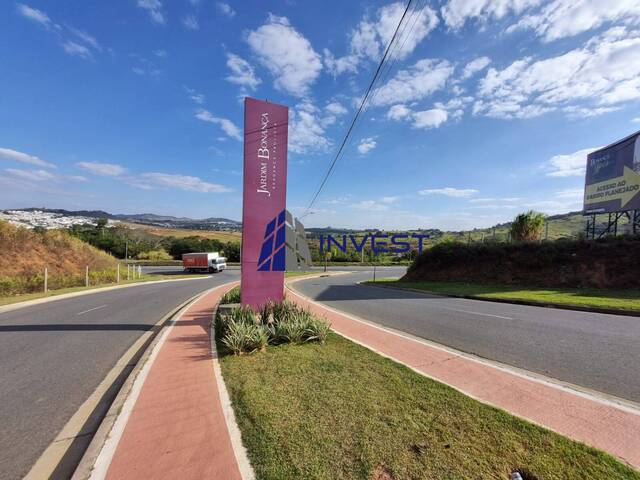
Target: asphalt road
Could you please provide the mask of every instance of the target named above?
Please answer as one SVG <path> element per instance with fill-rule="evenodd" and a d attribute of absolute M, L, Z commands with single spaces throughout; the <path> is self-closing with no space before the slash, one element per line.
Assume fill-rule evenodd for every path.
<path fill-rule="evenodd" d="M 353 274 L 302 280 L 295 284 L 295 289 L 312 298 L 330 306 L 380 324 L 463 351 L 634 402 L 640 403 L 640 317 L 621 316 L 444 297 L 354 284 L 371 278 L 371 271 Z M 379 277 L 402 276 L 402 269 L 379 272 Z"/>
<path fill-rule="evenodd" d="M 239 270 L 229 270 L 208 278 L 142 285 L 45 303 L 0 314 L 0 479 L 19 479 L 27 472 L 65 424 L 102 381 L 117 361 L 136 340 L 166 314 L 182 302 L 207 289 L 239 278 Z M 118 390 L 114 389 L 104 403 L 107 409 Z M 68 458 L 70 465 L 80 459 Z"/>

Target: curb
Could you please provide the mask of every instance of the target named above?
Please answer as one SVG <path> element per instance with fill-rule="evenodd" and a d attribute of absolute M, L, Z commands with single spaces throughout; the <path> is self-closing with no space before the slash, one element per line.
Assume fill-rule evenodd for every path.
<path fill-rule="evenodd" d="M 150 285 L 170 282 L 187 281 L 200 280 L 210 278 L 212 276 L 199 276 L 201 277 L 160 280 L 156 280 L 132 283 L 120 285 L 106 286 L 92 288 L 85 290 L 35 299 L 18 302 L 6 305 L 0 306 L 0 314 L 11 311 L 27 307 L 51 302 L 86 295 L 120 289 L 146 285 Z"/>
<path fill-rule="evenodd" d="M 394 290 L 408 291 L 428 295 L 432 295 L 444 297 L 468 299 L 497 303 L 510 304 L 558 309 L 565 310 L 592 313 L 608 314 L 625 316 L 640 317 L 640 311 L 623 310 L 595 307 L 588 307 L 576 305 L 567 305 L 523 300 L 479 297 L 474 295 L 454 294 L 450 294 L 412 288 L 397 287 L 390 285 L 375 285 L 374 283 L 356 282 L 360 285 L 370 286 L 376 288 L 384 288 Z"/>
<path fill-rule="evenodd" d="M 387 327 L 372 322 L 359 317 L 328 306 L 309 297 L 291 288 L 292 292 L 296 294 L 300 299 L 323 309 L 343 316 L 348 319 L 414 342 L 452 354 L 471 361 L 506 373 L 530 381 L 594 402 L 640 418 L 640 405 L 593 391 L 589 391 L 582 388 L 523 370 L 511 367 L 463 352 Z M 564 432 L 546 423 L 517 412 L 471 393 L 465 389 L 421 370 L 417 367 L 399 359 L 347 334 L 332 329 L 335 333 L 371 351 L 406 367 L 420 375 L 450 387 L 467 396 L 483 404 L 491 406 L 531 423 L 555 432 L 562 436 L 591 446 L 597 449 L 608 453 L 634 469 L 638 469 L 639 465 L 633 463 L 621 454 L 594 444 L 593 442 L 578 438 L 572 434 Z"/>
<path fill-rule="evenodd" d="M 72 480 L 84 480 L 90 478 L 96 460 L 105 443 L 141 369 L 145 365 L 158 342 L 160 334 L 169 323 L 196 299 L 208 291 L 208 290 L 192 297 L 173 309 L 154 325 L 153 333 L 135 353 L 133 361 L 128 363 L 125 367 L 131 367 L 129 372 L 107 412 L 101 421 L 73 474 Z M 123 368 L 122 375 L 127 368 Z"/>
<path fill-rule="evenodd" d="M 338 309 L 316 300 L 293 288 L 289 287 L 292 292 L 299 297 L 324 309 L 344 316 L 354 321 L 365 324 L 393 335 L 405 338 L 473 361 L 517 376 L 583 397 L 590 399 L 596 402 L 614 407 L 640 416 L 640 404 L 632 401 L 550 377 L 541 374 L 483 357 L 447 346 L 443 344 L 396 329 L 392 327 L 382 325 L 350 313 Z M 356 343 L 363 344 L 360 342 L 352 339 L 341 333 L 335 332 Z M 368 348 L 386 357 L 389 356 L 365 345 Z M 398 363 L 403 363 L 390 357 Z M 469 393 L 463 392 L 466 396 Z"/>
<path fill-rule="evenodd" d="M 213 319 L 210 325 L 210 334 L 212 358 L 214 373 L 217 380 L 218 392 L 227 428 L 239 471 L 243 480 L 253 480 L 257 477 L 249 460 L 247 451 L 242 441 L 241 432 L 236 420 L 231 399 L 228 392 L 222 373 L 216 345 L 215 326 L 215 320 L 219 305 L 219 303 L 213 313 Z"/>

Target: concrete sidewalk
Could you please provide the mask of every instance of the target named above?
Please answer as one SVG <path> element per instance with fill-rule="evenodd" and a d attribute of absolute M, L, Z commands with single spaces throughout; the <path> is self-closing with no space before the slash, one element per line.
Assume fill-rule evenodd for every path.
<path fill-rule="evenodd" d="M 113 429 L 99 456 L 91 476 L 92 479 L 179 479 L 183 480 L 208 478 L 243 479 L 241 472 L 247 465 L 241 451 L 238 459 L 237 445 L 232 440 L 225 416 L 229 407 L 220 392 L 221 380 L 214 364 L 210 337 L 212 314 L 222 294 L 234 285 L 227 284 L 212 290 L 200 297 L 183 312 L 157 344 L 146 368 L 141 371 Z M 232 429 L 235 441 L 239 441 L 239 435 Z"/>
<path fill-rule="evenodd" d="M 640 410 L 608 401 L 538 378 L 528 376 L 451 350 L 365 321 L 340 312 L 308 299 L 289 288 L 288 298 L 308 308 L 313 312 L 331 322 L 333 330 L 346 337 L 381 354 L 406 365 L 424 375 L 446 384 L 480 401 L 497 407 L 571 438 L 608 452 L 635 467 L 640 469 Z"/>

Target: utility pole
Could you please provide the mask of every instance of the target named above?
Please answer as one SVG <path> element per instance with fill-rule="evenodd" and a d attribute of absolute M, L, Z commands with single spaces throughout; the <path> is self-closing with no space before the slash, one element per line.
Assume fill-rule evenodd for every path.
<path fill-rule="evenodd" d="M 86 266 L 85 271 L 85 287 L 88 287 L 89 285 L 89 268 L 90 267 Z"/>
<path fill-rule="evenodd" d="M 117 266 L 116 283 L 120 283 L 120 263 L 118 263 Z"/>
<path fill-rule="evenodd" d="M 125 260 L 129 259 L 128 258 L 128 238 L 125 243 Z"/>
<path fill-rule="evenodd" d="M 44 292 L 46 295 L 48 288 L 48 269 L 49 268 L 45 267 L 44 272 Z"/>

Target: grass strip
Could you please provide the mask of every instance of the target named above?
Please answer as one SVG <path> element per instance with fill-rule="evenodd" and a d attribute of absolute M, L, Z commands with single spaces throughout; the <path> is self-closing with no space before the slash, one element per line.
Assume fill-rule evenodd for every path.
<path fill-rule="evenodd" d="M 474 400 L 445 385 L 422 376 L 407 368 L 331 332 L 325 345 L 312 344 L 270 346 L 265 353 L 243 356 L 225 356 L 221 358 L 222 371 L 249 456 L 258 479 L 304 478 L 309 479 L 507 479 L 514 468 L 524 468 L 540 479 L 640 479 L 640 474 L 604 453 L 517 418 L 505 412 Z"/>
<path fill-rule="evenodd" d="M 143 274 L 140 279 L 122 280 L 118 283 L 103 283 L 95 285 L 64 288 L 53 290 L 49 290 L 46 294 L 43 292 L 39 292 L 6 296 L 0 297 L 0 306 L 44 298 L 54 297 L 59 295 L 103 288 L 113 286 L 129 284 L 142 283 L 161 280 L 175 280 L 185 278 L 192 278 L 205 277 L 209 275 L 199 275 L 189 274 L 179 275 L 171 274 L 167 275 L 157 274 Z M 126 279 L 126 270 L 125 277 Z"/>
<path fill-rule="evenodd" d="M 640 312 L 640 290 L 627 290 L 617 291 L 588 288 L 582 289 L 571 289 L 532 287 L 528 287 L 504 285 L 490 285 L 470 284 L 459 282 L 403 282 L 392 279 L 382 279 L 375 282 L 363 282 L 368 284 L 398 288 L 422 290 L 426 292 L 471 296 L 479 298 L 512 300 L 569 306 L 587 307 Z"/>

